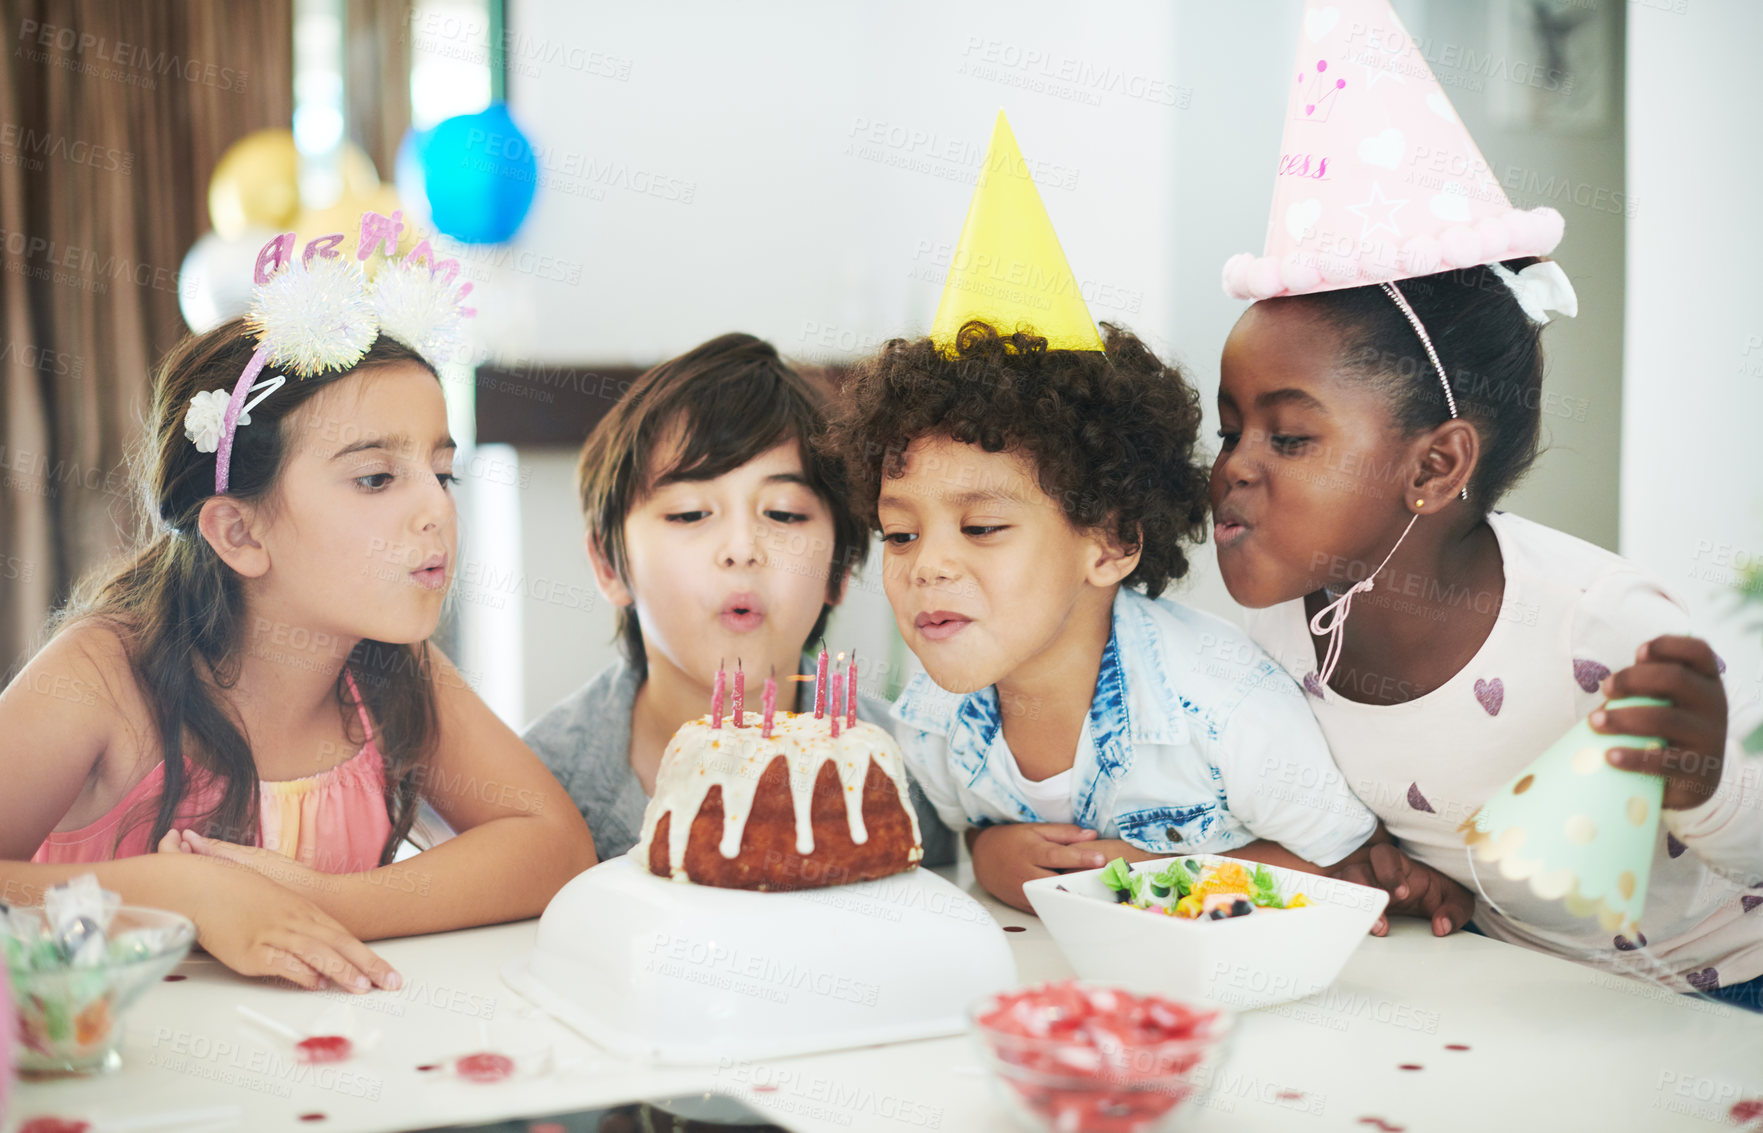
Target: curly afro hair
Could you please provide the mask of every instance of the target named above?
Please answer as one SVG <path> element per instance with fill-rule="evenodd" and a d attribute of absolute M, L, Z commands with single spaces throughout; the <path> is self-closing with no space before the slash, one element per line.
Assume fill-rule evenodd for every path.
<path fill-rule="evenodd" d="M 1178 369 L 1164 364 L 1138 337 L 1104 322 L 1104 352 L 1049 349 L 1047 340 L 1023 329 L 1006 336 L 984 322 L 970 321 L 960 328 L 953 352 L 944 352 L 928 339 L 888 341 L 877 356 L 858 367 L 820 444 L 845 464 L 854 511 L 874 529 L 883 478 L 903 475 L 907 447 L 925 435 L 943 436 L 993 453 L 1009 451 L 1028 458 L 1037 470 L 1039 485 L 1078 530 L 1100 530 L 1141 558 L 1126 583 L 1155 597 L 1189 570 L 1184 545 L 1204 541 L 1209 466 L 1195 457 L 1202 414 L 1198 395 Z"/>

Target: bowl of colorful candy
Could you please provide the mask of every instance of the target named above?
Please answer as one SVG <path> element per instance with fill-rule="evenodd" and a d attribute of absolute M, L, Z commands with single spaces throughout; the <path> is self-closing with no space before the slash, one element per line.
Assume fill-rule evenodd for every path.
<path fill-rule="evenodd" d="M 1001 993 L 984 999 L 971 1009 L 972 1034 L 1004 1103 L 1023 1125 L 1056 1133 L 1156 1133 L 1166 1130 L 1198 1101 L 1224 1057 L 1222 1047 L 1230 1029 L 1230 1019 L 1218 1009 L 1195 1008 L 1168 998 L 1070 980 Z"/>
<path fill-rule="evenodd" d="M 81 1074 L 113 1069 L 120 1064 L 121 1016 L 145 989 L 158 981 L 185 956 L 197 936 L 193 922 L 175 913 L 116 904 L 114 894 L 103 893 L 105 899 L 80 905 L 56 900 L 59 889 L 52 889 L 46 906 L 9 908 L 0 913 L 0 947 L 8 972 L 17 1027 L 17 1069 L 26 1074 Z"/>
<path fill-rule="evenodd" d="M 1385 891 L 1317 875 L 1213 855 L 1196 855 L 1130 864 L 1119 858 L 1104 868 L 1040 878 L 1024 884 L 1024 892 L 1077 974 L 1083 979 L 1171 997 L 1182 1002 L 1245 1009 L 1301 999 L 1320 992 L 1332 983 L 1388 903 Z"/>

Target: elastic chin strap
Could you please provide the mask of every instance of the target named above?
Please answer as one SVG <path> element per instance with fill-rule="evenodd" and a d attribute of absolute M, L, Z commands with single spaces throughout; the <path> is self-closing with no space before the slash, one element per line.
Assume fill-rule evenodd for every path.
<path fill-rule="evenodd" d="M 1326 688 L 1339 659 L 1344 640 L 1344 628 L 1355 594 L 1374 590 L 1374 580 L 1393 557 L 1420 516 L 1416 513 L 1383 561 L 1363 580 L 1353 585 L 1342 595 L 1319 611 L 1310 621 L 1310 630 L 1313 635 L 1327 638 L 1324 662 L 1318 675 L 1320 686 Z M 1401 291 L 1393 282 L 1384 282 L 1379 286 L 1393 301 L 1413 328 L 1438 376 L 1451 419 L 1460 419 L 1455 397 L 1430 336 Z M 1462 500 L 1468 501 L 1466 486 L 1460 493 Z"/>
<path fill-rule="evenodd" d="M 1386 281 L 1379 286 L 1398 307 L 1417 335 L 1440 380 L 1451 419 L 1460 418 L 1455 397 L 1432 341 L 1423 324 L 1395 283 Z M 1460 492 L 1460 499 L 1468 500 L 1466 485 Z"/>
<path fill-rule="evenodd" d="M 1343 644 L 1345 623 L 1355 594 L 1374 590 L 1374 580 L 1393 557 L 1420 516 L 1415 513 L 1389 553 L 1373 572 L 1361 581 L 1355 584 L 1333 602 L 1321 609 L 1310 621 L 1310 630 L 1313 635 L 1328 638 L 1323 665 L 1319 673 L 1319 685 L 1325 689 L 1339 659 Z"/>

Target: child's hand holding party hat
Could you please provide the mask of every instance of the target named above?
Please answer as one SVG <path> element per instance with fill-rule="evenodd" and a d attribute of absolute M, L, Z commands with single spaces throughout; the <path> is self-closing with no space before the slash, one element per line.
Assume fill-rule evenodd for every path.
<path fill-rule="evenodd" d="M 1607 754 L 1611 766 L 1664 779 L 1663 809 L 1681 810 L 1699 806 L 1713 796 L 1721 779 L 1727 735 L 1728 709 L 1717 658 L 1706 642 L 1688 636 L 1662 636 L 1639 647 L 1635 664 L 1604 679 L 1600 689 L 1607 698 L 1648 697 L 1670 702 L 1666 704 L 1602 709 L 1592 714 L 1589 726 L 1598 733 L 1655 736 L 1664 741 L 1664 747 L 1612 747 Z"/>

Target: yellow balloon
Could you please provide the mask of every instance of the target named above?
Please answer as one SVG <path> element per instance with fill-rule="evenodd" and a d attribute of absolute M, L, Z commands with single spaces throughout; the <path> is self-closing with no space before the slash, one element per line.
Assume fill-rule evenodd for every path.
<path fill-rule="evenodd" d="M 249 134 L 228 148 L 216 166 L 209 187 L 209 208 L 212 227 L 223 239 L 237 239 L 252 227 L 283 230 L 299 211 L 298 175 L 299 157 L 291 131 L 283 129 L 266 129 Z"/>
<path fill-rule="evenodd" d="M 343 186 L 343 196 L 360 199 L 372 196 L 380 187 L 380 178 L 372 160 L 364 150 L 352 143 L 345 143 L 341 156 Z"/>
<path fill-rule="evenodd" d="M 345 238 L 337 247 L 338 252 L 353 261 L 359 244 L 361 214 L 372 210 L 388 217 L 401 208 L 395 189 L 390 185 L 378 185 L 369 196 L 357 197 L 346 194 L 336 203 L 323 209 L 304 211 L 282 230 L 296 232 L 298 238 L 296 253 L 302 252 L 307 242 L 317 237 L 342 232 Z M 422 238 L 413 225 L 406 221 L 398 241 L 398 256 L 406 254 Z"/>
<path fill-rule="evenodd" d="M 217 164 L 209 188 L 210 219 L 213 229 L 225 239 L 236 239 L 251 228 L 269 228 L 285 232 L 302 212 L 299 188 L 300 156 L 290 130 L 266 129 L 251 133 L 229 147 Z M 382 188 L 372 159 L 358 145 L 345 144 L 340 158 L 344 200 L 367 200 Z"/>

